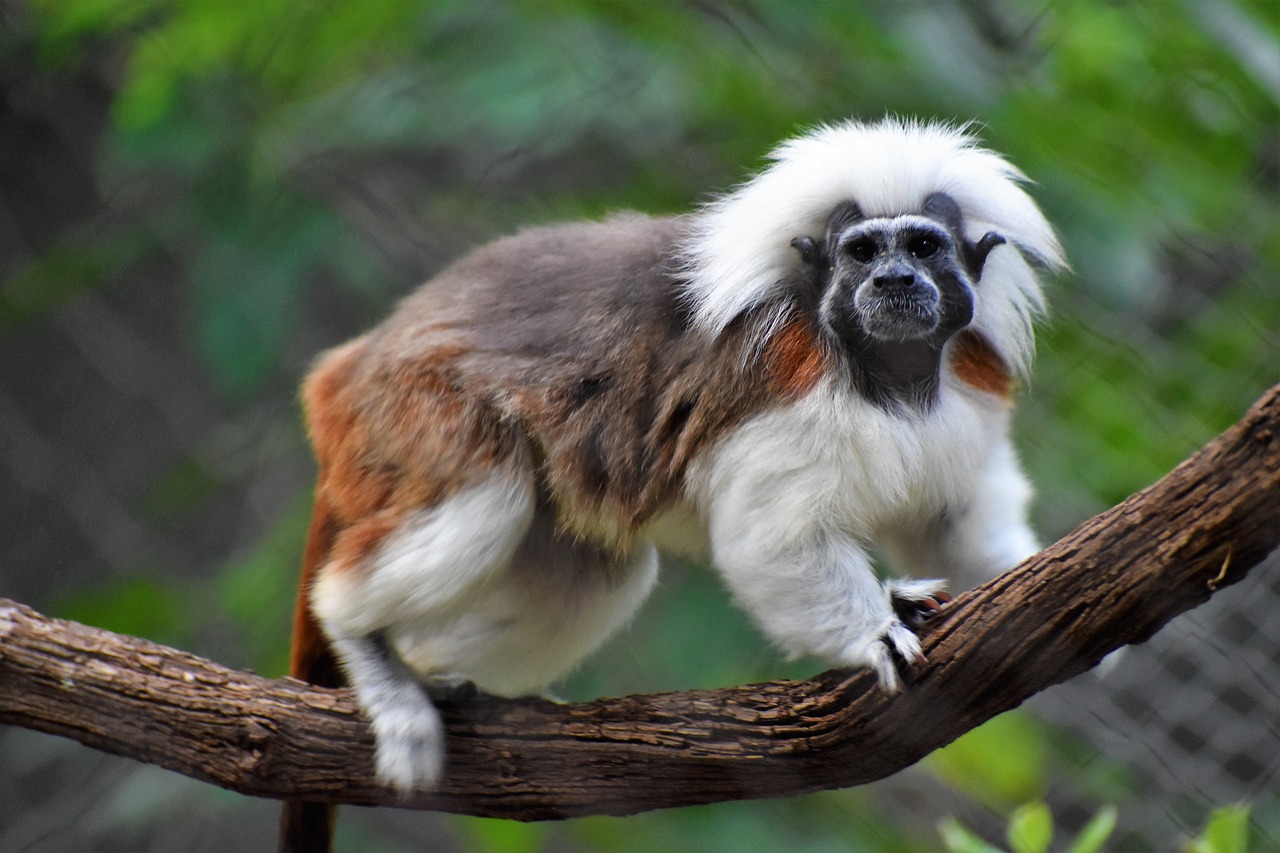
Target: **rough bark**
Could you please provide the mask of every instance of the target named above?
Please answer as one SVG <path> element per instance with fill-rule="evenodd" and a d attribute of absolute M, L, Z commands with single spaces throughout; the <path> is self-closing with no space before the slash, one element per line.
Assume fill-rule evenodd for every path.
<path fill-rule="evenodd" d="M 504 700 L 483 696 L 445 707 L 450 737 L 446 781 L 439 791 L 404 798 L 371 777 L 372 739 L 347 693 L 240 672 L 152 643 L 46 617 L 20 605 L 0 600 L 0 721 L 69 737 L 99 749 L 156 764 L 248 795 L 433 809 L 528 820 L 631 813 L 665 807 L 783 795 L 862 784 L 890 775 L 1041 690 L 1090 668 L 1111 650 L 1150 638 L 1163 624 L 1241 578 L 1280 545 L 1280 386 L 1275 387 L 1236 425 L 1157 483 L 1093 519 L 1018 568 L 957 599 L 921 631 L 927 662 L 909 667 L 907 689 L 887 695 L 868 673 L 828 672 L 806 681 L 757 684 L 720 690 L 633 696 L 562 706 L 536 699 Z"/>

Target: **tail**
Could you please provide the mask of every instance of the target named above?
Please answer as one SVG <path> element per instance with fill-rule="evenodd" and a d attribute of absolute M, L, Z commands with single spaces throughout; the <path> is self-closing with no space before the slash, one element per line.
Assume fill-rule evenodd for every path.
<path fill-rule="evenodd" d="M 327 853 L 331 848 L 337 808 L 333 804 L 297 801 L 285 801 L 282 814 L 279 853 Z"/>
<path fill-rule="evenodd" d="M 318 494 L 307 538 L 293 628 L 290 670 L 291 676 L 318 686 L 337 687 L 343 684 L 336 660 L 319 626 L 309 608 L 308 593 L 319 568 L 327 558 L 336 532 L 335 521 L 322 495 Z M 337 810 L 334 804 L 299 801 L 286 801 L 283 808 L 279 845 L 279 853 L 325 853 L 330 850 Z"/>

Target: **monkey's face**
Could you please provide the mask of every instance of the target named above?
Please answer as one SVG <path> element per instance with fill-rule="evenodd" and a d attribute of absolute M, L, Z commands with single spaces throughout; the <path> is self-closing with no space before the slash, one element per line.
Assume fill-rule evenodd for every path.
<path fill-rule="evenodd" d="M 958 247 L 950 231 L 932 219 L 917 214 L 855 221 L 828 234 L 829 283 L 822 297 L 821 312 L 832 330 L 843 338 L 867 336 L 878 341 L 894 342 L 920 341 L 940 345 L 972 320 L 975 297 Z"/>

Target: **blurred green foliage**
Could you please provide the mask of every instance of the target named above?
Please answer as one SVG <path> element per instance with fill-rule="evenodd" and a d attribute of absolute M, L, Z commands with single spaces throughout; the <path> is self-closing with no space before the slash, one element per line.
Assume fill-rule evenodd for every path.
<path fill-rule="evenodd" d="M 1055 285 L 1036 377 L 1020 419 L 1021 443 L 1042 496 L 1037 519 L 1049 538 L 1160 475 L 1242 411 L 1280 366 L 1280 8 L 1273 0 L 859 2 L 582 0 L 287 2 L 283 0 L 34 0 L 30 13 L 41 59 L 50 68 L 73 67 L 103 48 L 120 57 L 119 83 L 98 174 L 112 214 L 89 232 L 69 236 L 0 285 L 0 330 L 30 321 L 150 258 L 175 260 L 189 344 L 229 407 L 244 406 L 295 382 L 304 366 L 294 352 L 319 284 L 342 291 L 357 309 L 341 331 L 352 334 L 424 274 L 474 242 L 524 223 L 630 206 L 654 212 L 684 209 L 741 178 L 781 137 L 814 122 L 894 112 L 980 123 L 981 134 L 1037 180 L 1033 191 L 1060 228 L 1076 273 Z M 886 826 L 860 792 L 839 792 L 778 803 L 745 803 L 551 827 L 456 819 L 456 835 L 471 850 L 651 849 L 928 850 L 937 843 L 932 827 Z M 209 581 L 163 581 L 145 571 L 75 595 L 68 616 L 182 645 L 196 632 L 232 635 L 242 664 L 280 672 L 306 513 L 302 491 L 257 551 L 237 556 Z M 812 663 L 781 666 L 707 573 L 675 570 L 639 621 L 566 689 L 572 695 L 716 685 L 812 671 Z M 928 761 L 929 773 L 1001 814 L 1041 794 L 1053 766 L 1044 731 L 1028 716 L 1009 715 L 988 725 Z M 157 516 L 198 504 L 219 486 L 189 461 L 158 477 L 148 501 Z M 384 221 L 411 220 L 438 254 L 406 266 Z M 400 172 L 379 171 L 385 163 L 409 163 L 419 183 L 379 196 Z"/>
<path fill-rule="evenodd" d="M 1054 836 L 1054 822 L 1049 807 L 1041 801 L 1032 801 L 1019 806 L 1010 814 L 1006 835 L 1011 853 L 1049 853 Z M 1105 806 L 1089 820 L 1066 848 L 1064 853 L 1098 853 L 1107 841 L 1116 825 L 1117 811 L 1114 806 Z M 939 832 L 949 853 L 1002 853 L 1001 849 L 987 842 L 954 819 L 949 819 L 940 823 Z"/>
<path fill-rule="evenodd" d="M 994 719 L 927 758 L 932 770 L 960 790 L 993 808 L 1002 811 L 1043 795 L 1047 769 L 1047 746 L 1043 729 L 1029 716 L 1016 712 L 1011 712 Z"/>
<path fill-rule="evenodd" d="M 1229 805 L 1215 810 L 1210 816 L 1203 831 L 1187 845 L 1187 853 L 1246 853 L 1250 850 L 1249 815 L 1250 811 L 1248 807 L 1239 805 Z"/>

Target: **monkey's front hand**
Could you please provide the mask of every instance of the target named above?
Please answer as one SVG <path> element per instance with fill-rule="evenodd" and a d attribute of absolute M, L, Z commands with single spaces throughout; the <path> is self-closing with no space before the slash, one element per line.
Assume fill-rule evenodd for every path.
<path fill-rule="evenodd" d="M 887 586 L 892 606 L 899 619 L 914 632 L 918 632 L 928 619 L 940 612 L 944 606 L 951 602 L 952 597 L 942 589 L 942 583 L 934 579 L 920 582 L 890 582 Z M 921 584 L 918 592 L 915 583 Z"/>
<path fill-rule="evenodd" d="M 915 632 L 921 628 L 925 620 L 937 612 L 952 599 L 943 591 L 944 581 L 932 580 L 890 581 L 885 583 L 883 589 L 894 615 L 883 629 L 873 637 L 852 646 L 847 653 L 849 665 L 869 667 L 875 671 L 882 686 L 892 693 L 900 688 L 899 666 L 907 662 L 924 662 L 924 657 L 919 640 Z"/>

